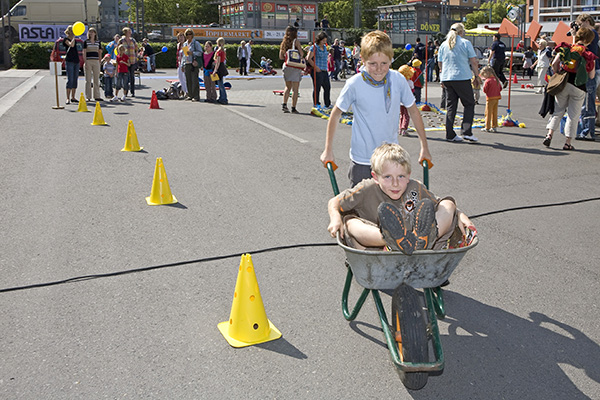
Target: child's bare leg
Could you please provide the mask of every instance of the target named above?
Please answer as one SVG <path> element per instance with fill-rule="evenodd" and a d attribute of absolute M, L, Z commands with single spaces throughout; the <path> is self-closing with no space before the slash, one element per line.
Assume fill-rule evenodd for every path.
<path fill-rule="evenodd" d="M 456 211 L 456 206 L 453 201 L 447 200 L 442 200 L 438 205 L 436 213 L 436 217 L 438 233 L 438 238 L 449 232 L 455 228 L 452 225 Z"/>
<path fill-rule="evenodd" d="M 382 247 L 386 245 L 382 235 L 378 227 L 374 225 L 370 225 L 357 218 L 352 218 L 346 221 L 346 226 L 349 234 L 360 244 L 365 247 Z"/>

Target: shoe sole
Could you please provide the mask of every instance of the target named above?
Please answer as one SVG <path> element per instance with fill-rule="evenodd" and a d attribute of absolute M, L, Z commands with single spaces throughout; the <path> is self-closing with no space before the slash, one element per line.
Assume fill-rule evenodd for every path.
<path fill-rule="evenodd" d="M 388 203 L 382 203 L 378 208 L 378 213 L 380 221 L 380 230 L 387 245 L 393 250 L 400 251 L 410 256 L 414 252 L 417 240 L 416 236 L 411 232 L 407 232 L 403 219 L 396 207 Z"/>
<path fill-rule="evenodd" d="M 429 244 L 429 236 L 432 230 L 438 228 L 434 228 L 435 216 L 435 208 L 432 201 L 429 199 L 423 199 L 416 204 L 415 211 L 415 220 L 413 233 L 417 239 L 416 246 L 416 250 L 426 249 Z"/>

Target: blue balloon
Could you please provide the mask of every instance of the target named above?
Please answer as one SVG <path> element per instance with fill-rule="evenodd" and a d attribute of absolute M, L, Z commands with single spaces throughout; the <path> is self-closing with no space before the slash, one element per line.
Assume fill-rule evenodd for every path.
<path fill-rule="evenodd" d="M 163 53 L 166 53 L 168 50 L 167 46 L 163 46 L 161 50 Z"/>
<path fill-rule="evenodd" d="M 408 44 L 406 44 L 405 47 L 406 50 L 410 50 L 412 47 L 410 43 Z"/>

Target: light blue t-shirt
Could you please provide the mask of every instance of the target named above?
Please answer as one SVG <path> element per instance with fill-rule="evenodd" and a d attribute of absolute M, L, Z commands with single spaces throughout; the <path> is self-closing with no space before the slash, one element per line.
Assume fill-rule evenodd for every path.
<path fill-rule="evenodd" d="M 471 42 L 457 35 L 455 47 L 451 50 L 448 45 L 448 41 L 447 40 L 442 43 L 438 52 L 438 61 L 442 63 L 441 81 L 457 81 L 470 80 L 473 75 L 469 59 L 477 56 L 471 43 Z"/>
<path fill-rule="evenodd" d="M 383 86 L 379 87 L 374 87 L 365 82 L 360 73 L 347 80 L 345 85 L 336 101 L 336 106 L 346 113 L 352 106 L 353 118 L 350 154 L 350 159 L 358 164 L 370 165 L 370 159 L 374 149 L 384 143 L 398 143 L 398 132 L 400 113 L 400 106 L 410 107 L 415 103 L 415 99 L 405 77 L 397 71 L 390 70 L 391 96 L 391 106 L 388 114 L 386 111 Z"/>

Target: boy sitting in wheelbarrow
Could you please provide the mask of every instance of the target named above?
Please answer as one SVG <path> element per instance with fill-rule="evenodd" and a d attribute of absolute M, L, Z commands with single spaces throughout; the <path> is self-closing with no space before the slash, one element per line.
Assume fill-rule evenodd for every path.
<path fill-rule="evenodd" d="M 421 183 L 410 179 L 411 167 L 409 155 L 400 145 L 386 143 L 376 148 L 371 157 L 372 178 L 364 180 L 354 187 L 344 191 L 329 201 L 328 208 L 330 219 L 328 230 L 333 238 L 339 232 L 349 246 L 361 249 L 370 248 L 381 249 L 386 246 L 391 250 L 400 251 L 408 255 L 412 254 L 414 250 L 460 247 L 470 244 L 476 232 L 472 223 L 466 215 L 456 208 L 455 200 L 451 197 L 438 198 Z"/>

